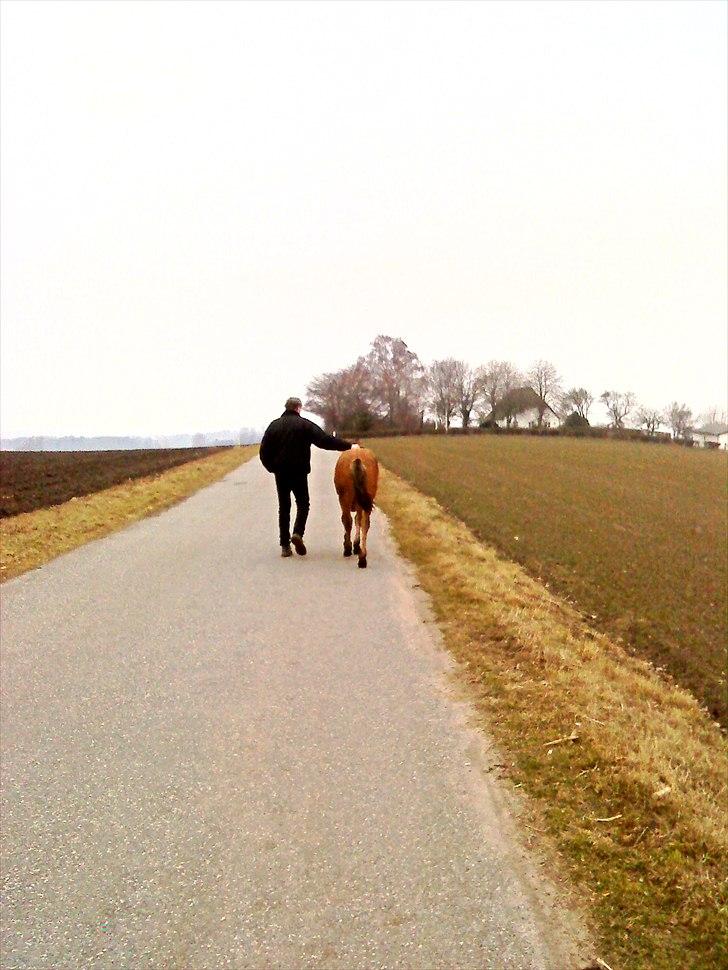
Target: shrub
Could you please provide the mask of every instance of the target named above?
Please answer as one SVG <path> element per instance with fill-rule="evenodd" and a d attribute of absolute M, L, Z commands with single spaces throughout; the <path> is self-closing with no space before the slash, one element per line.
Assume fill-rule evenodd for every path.
<path fill-rule="evenodd" d="M 579 412 L 574 411 L 564 420 L 563 427 L 571 429 L 584 428 L 590 427 L 589 420 L 578 413 Z"/>

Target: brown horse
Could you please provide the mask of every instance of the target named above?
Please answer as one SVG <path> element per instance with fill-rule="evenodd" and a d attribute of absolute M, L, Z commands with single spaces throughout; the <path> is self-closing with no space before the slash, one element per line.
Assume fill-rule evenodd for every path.
<path fill-rule="evenodd" d="M 377 490 L 379 469 L 377 459 L 370 450 L 356 446 L 342 453 L 337 462 L 334 475 L 334 482 L 342 511 L 341 519 L 345 530 L 344 545 L 344 557 L 350 557 L 353 550 L 358 556 L 358 567 L 367 568 L 367 536 L 373 503 Z M 356 515 L 356 528 L 353 546 L 351 541 L 352 513 Z"/>

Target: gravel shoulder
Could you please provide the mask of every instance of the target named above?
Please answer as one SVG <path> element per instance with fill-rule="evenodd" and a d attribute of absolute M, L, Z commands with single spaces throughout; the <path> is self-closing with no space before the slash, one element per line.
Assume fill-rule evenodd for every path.
<path fill-rule="evenodd" d="M 498 753 L 469 726 L 468 705 L 454 696 L 448 661 L 409 568 L 396 553 L 381 512 L 373 516 L 368 570 L 341 558 L 341 530 L 331 478 L 335 456 L 315 454 L 307 558 L 279 559 L 276 541 L 275 491 L 272 480 L 254 460 L 171 510 L 76 550 L 2 586 L 3 877 L 2 968 L 98 967 L 469 968 L 568 970 L 585 964 L 583 934 L 556 891 L 520 846 L 509 814 L 510 795 L 493 773 Z"/>

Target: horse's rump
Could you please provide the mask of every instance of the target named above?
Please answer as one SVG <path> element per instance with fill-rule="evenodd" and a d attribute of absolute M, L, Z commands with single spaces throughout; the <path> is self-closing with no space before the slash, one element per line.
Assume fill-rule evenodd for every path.
<path fill-rule="evenodd" d="M 353 511 L 359 508 L 367 512 L 371 512 L 376 494 L 378 482 L 378 465 L 376 457 L 368 448 L 353 448 L 341 454 L 337 462 L 334 478 L 335 486 L 343 509 L 345 505 Z"/>

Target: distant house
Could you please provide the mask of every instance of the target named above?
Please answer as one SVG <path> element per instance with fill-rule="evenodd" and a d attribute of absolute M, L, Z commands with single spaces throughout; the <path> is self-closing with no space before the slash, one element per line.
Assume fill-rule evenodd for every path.
<path fill-rule="evenodd" d="M 696 446 L 707 448 L 719 448 L 723 450 L 728 450 L 728 424 L 720 423 L 711 423 L 705 425 L 698 429 L 694 429 L 691 435 Z"/>
<path fill-rule="evenodd" d="M 485 417 L 485 424 L 494 423 L 505 423 L 507 427 L 516 428 L 537 428 L 539 421 L 539 414 L 543 415 L 541 427 L 546 428 L 558 427 L 561 421 L 555 411 L 530 387 L 521 387 L 509 391 L 501 400 L 493 411 Z"/>

